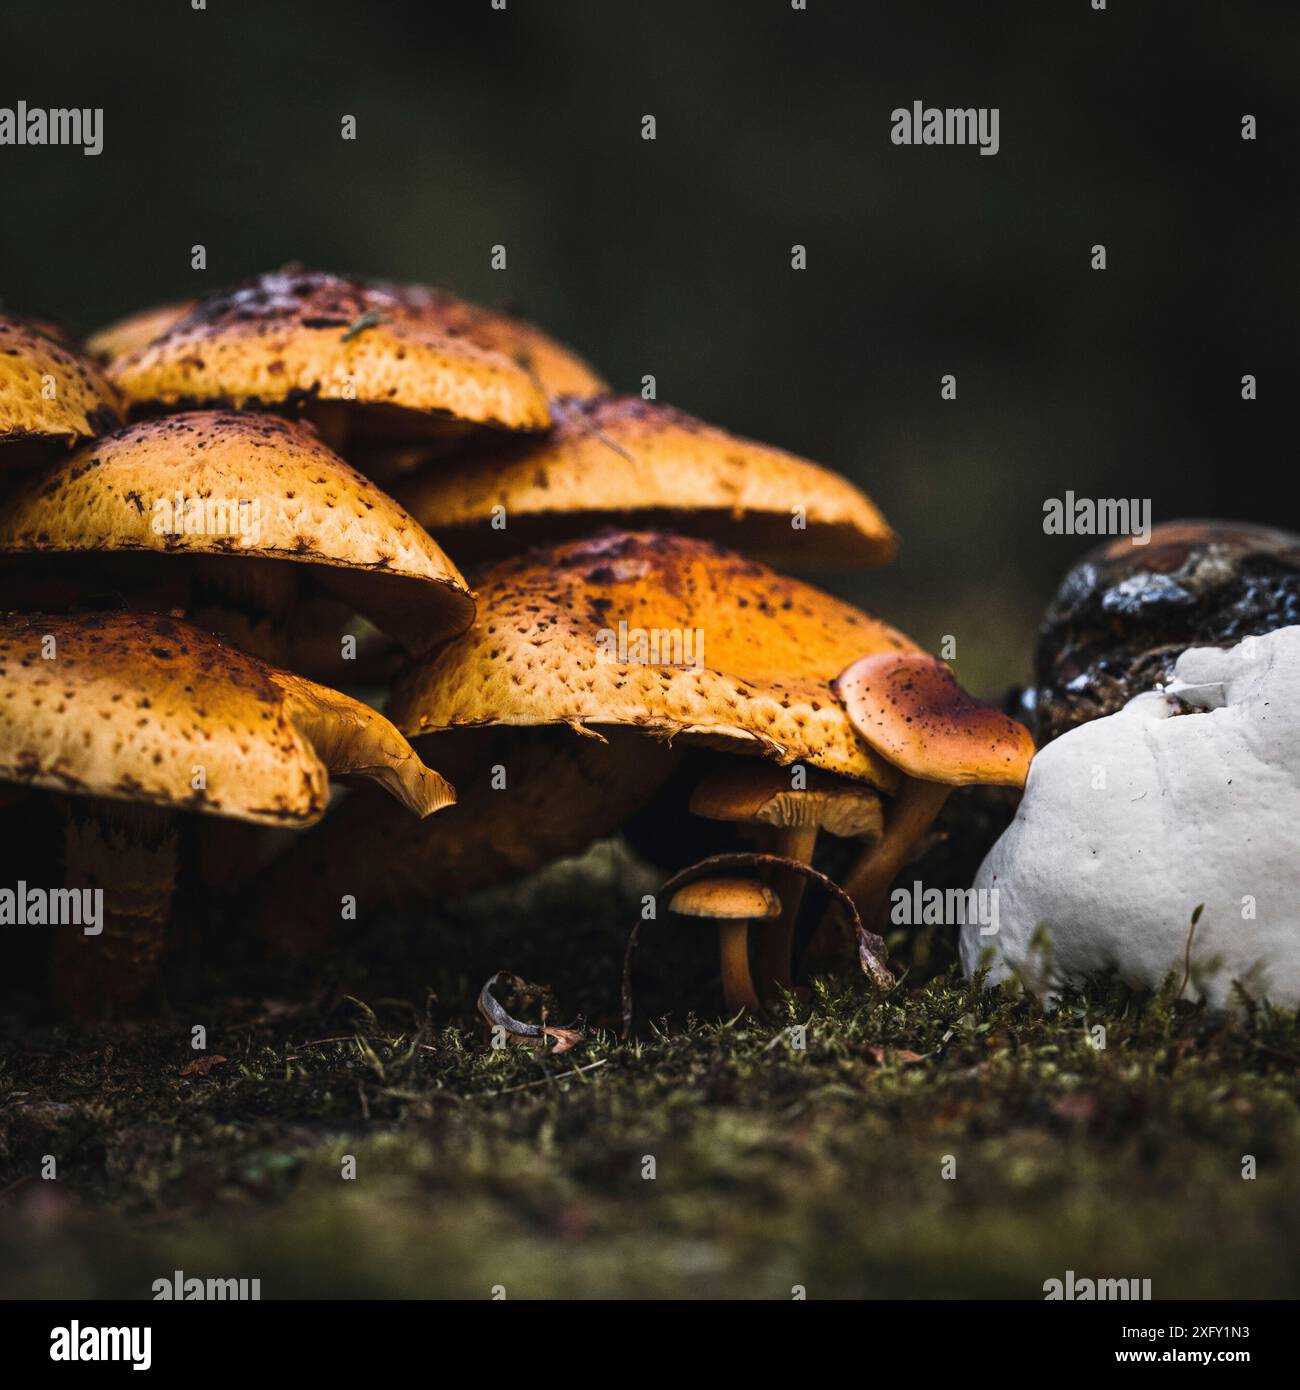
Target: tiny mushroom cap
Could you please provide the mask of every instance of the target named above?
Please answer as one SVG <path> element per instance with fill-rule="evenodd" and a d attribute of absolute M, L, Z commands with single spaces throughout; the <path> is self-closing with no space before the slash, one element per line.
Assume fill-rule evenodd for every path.
<path fill-rule="evenodd" d="M 501 557 L 534 543 L 580 537 L 615 519 L 630 529 L 663 528 L 718 540 L 769 560 L 813 568 L 883 564 L 893 557 L 898 539 L 870 499 L 851 483 L 827 469 L 779 449 L 740 438 L 665 405 L 627 396 L 552 400 L 553 427 L 544 437 L 494 440 L 455 459 L 438 459 L 404 483 L 399 495 L 415 516 L 456 541 L 453 549 L 469 558 Z M 790 519 L 795 506 L 803 507 L 806 527 L 795 530 Z M 491 524 L 503 507 L 509 523 L 503 531 Z"/>
<path fill-rule="evenodd" d="M 881 797 L 866 784 L 812 770 L 806 770 L 807 786 L 797 790 L 791 786 L 790 771 L 766 761 L 733 758 L 724 767 L 705 777 L 695 788 L 690 801 L 690 811 L 705 818 L 736 823 L 769 826 L 779 830 L 823 830 L 843 838 L 878 839 L 882 829 Z"/>
<path fill-rule="evenodd" d="M 328 808 L 330 775 L 374 780 L 416 815 L 426 816 L 454 802 L 454 792 L 382 715 L 352 698 L 251 658 L 188 623 L 156 615 L 116 613 L 70 617 L 46 614 L 0 614 L 0 780 L 28 786 L 231 818 L 261 825 L 310 826 Z"/>
<path fill-rule="evenodd" d="M 307 427 L 259 413 L 193 412 L 143 421 L 49 464 L 26 479 L 0 510 L 0 554 L 146 553 L 207 558 L 233 577 L 240 566 L 261 561 L 311 566 L 312 576 L 414 652 L 465 629 L 473 619 L 474 602 L 463 577 L 432 538 L 393 500 L 335 455 Z"/>
<path fill-rule="evenodd" d="M 351 411 L 367 410 L 385 430 L 437 434 L 447 419 L 517 429 L 541 429 L 550 422 L 544 390 L 525 368 L 503 353 L 435 328 L 403 292 L 323 274 L 290 269 L 267 274 L 204 300 L 159 337 L 109 364 L 109 373 L 133 410 L 143 412 L 207 405 L 260 406 L 290 410 L 332 401 Z"/>
<path fill-rule="evenodd" d="M 909 777 L 953 786 L 975 784 L 1023 787 L 1034 752 L 1033 738 L 1022 724 L 964 692 L 945 663 L 927 654 L 880 653 L 860 658 L 833 682 L 851 721 L 863 739 Z"/>
<path fill-rule="evenodd" d="M 0 313 L 0 465 L 35 461 L 43 456 L 13 446 L 71 446 L 115 428 L 121 418 L 114 390 L 93 365 L 31 320 Z"/>
<path fill-rule="evenodd" d="M 395 690 L 388 713 L 409 736 L 460 726 L 567 724 L 579 732 L 595 732 L 603 725 L 630 725 L 658 738 L 681 738 L 735 752 L 759 753 L 781 763 L 801 761 L 893 791 L 898 771 L 857 735 L 829 682 L 862 652 L 918 650 L 901 632 L 836 598 L 710 543 L 668 534 L 616 532 L 531 553 L 495 566 L 478 578 L 479 613 L 475 626 L 408 673 Z"/>
<path fill-rule="evenodd" d="M 883 912 L 890 883 L 938 814 L 952 786 L 976 784 L 1023 787 L 1035 751 L 1032 737 L 1024 726 L 966 694 L 944 662 L 922 652 L 868 655 L 850 665 L 833 683 L 852 723 L 863 739 L 905 774 L 880 842 L 861 855 L 841 884 L 869 923 Z"/>
<path fill-rule="evenodd" d="M 86 340 L 86 349 L 96 360 L 106 363 L 144 347 L 166 332 L 176 323 L 194 310 L 199 302 L 196 298 L 158 306 L 131 314 L 97 331 Z"/>
<path fill-rule="evenodd" d="M 676 890 L 669 904 L 670 911 L 682 915 L 721 921 L 761 921 L 777 917 L 781 911 L 779 898 L 769 886 L 756 880 L 731 877 L 710 877 L 693 880 Z"/>

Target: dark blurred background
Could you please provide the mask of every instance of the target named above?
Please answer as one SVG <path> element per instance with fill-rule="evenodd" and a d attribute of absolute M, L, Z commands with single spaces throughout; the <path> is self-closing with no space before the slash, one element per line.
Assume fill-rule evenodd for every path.
<path fill-rule="evenodd" d="M 930 646 L 954 633 L 959 674 L 988 693 L 1024 675 L 1042 605 L 1088 539 L 1043 535 L 1043 500 L 1064 495 L 1150 498 L 1155 519 L 1216 514 L 1295 526 L 1297 127 L 1300 6 L 1112 3 L 853 3 L 837 0 L 615 0 L 409 0 L 212 0 L 198 13 L 188 0 L 4 0 L 0 12 L 0 106 L 103 106 L 106 148 L 97 159 L 73 149 L 0 148 L 0 292 L 7 305 L 89 328 L 138 307 L 203 291 L 295 258 L 313 267 L 429 281 L 524 312 L 582 351 L 622 389 L 654 373 L 661 397 L 734 430 L 786 446 L 847 472 L 876 498 L 905 540 L 892 570 L 832 580 L 828 586 L 889 615 Z M 1000 107 L 1001 152 L 891 145 L 890 111 L 919 99 L 928 105 Z M 489 269 L 495 242 L 508 246 L 509 271 Z M 1240 377 L 1256 374 L 1260 399 L 1242 402 Z M 940 401 L 942 374 L 957 375 L 958 400 Z M 1106 244 L 1109 269 L 1090 270 L 1092 244 Z M 807 246 L 808 269 L 790 269 L 791 244 Z M 193 244 L 207 247 L 207 272 L 189 269 Z M 357 141 L 339 138 L 344 113 L 357 117 Z M 1259 121 L 1254 143 L 1239 138 L 1245 113 Z M 641 140 L 643 115 L 656 116 L 657 141 Z"/>

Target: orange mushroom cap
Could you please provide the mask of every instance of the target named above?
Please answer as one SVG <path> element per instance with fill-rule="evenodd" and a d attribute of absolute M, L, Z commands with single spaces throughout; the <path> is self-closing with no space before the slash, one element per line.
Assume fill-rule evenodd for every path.
<path fill-rule="evenodd" d="M 692 813 L 703 818 L 752 825 L 765 825 L 781 830 L 798 829 L 825 830 L 840 837 L 878 840 L 883 826 L 880 795 L 863 783 L 813 768 L 804 768 L 805 784 L 800 790 L 792 787 L 791 771 L 765 760 L 732 758 L 697 784 L 688 805 Z"/>
<path fill-rule="evenodd" d="M 0 464 L 30 463 L 34 456 L 16 447 L 26 442 L 69 447 L 112 430 L 120 421 L 118 397 L 94 364 L 70 348 L 57 329 L 38 320 L 0 313 L 0 447 Z"/>
<path fill-rule="evenodd" d="M 777 448 L 742 438 L 663 404 L 631 396 L 568 397 L 551 401 L 554 425 L 548 434 L 532 437 L 492 436 L 455 458 L 435 457 L 399 484 L 401 500 L 420 521 L 454 537 L 457 555 L 500 558 L 533 544 L 583 536 L 612 521 L 629 530 L 661 528 L 720 541 L 771 563 L 789 563 L 808 569 L 884 564 L 894 556 L 898 539 L 878 509 L 859 488 L 824 467 Z M 791 524 L 794 505 L 803 509 L 805 525 L 798 530 Z M 497 515 L 509 516 L 507 528 L 493 528 Z"/>
<path fill-rule="evenodd" d="M 106 371 L 135 413 L 213 406 L 292 408 L 320 402 L 340 402 L 349 410 L 370 410 L 391 429 L 456 421 L 515 429 L 541 429 L 551 422 L 544 391 L 529 370 L 500 351 L 439 328 L 426 309 L 401 293 L 330 275 L 290 268 L 261 276 L 203 300 L 148 343 L 110 361 Z"/>
<path fill-rule="evenodd" d="M 86 339 L 85 350 L 98 362 L 107 363 L 144 347 L 168 331 L 198 306 L 197 298 L 150 307 L 126 316 L 98 330 Z"/>
<path fill-rule="evenodd" d="M 494 566 L 477 578 L 478 618 L 469 630 L 411 669 L 394 688 L 388 714 L 411 737 L 462 726 L 567 724 L 581 731 L 629 724 L 660 738 L 676 738 L 786 763 L 800 761 L 894 792 L 898 779 L 894 768 L 857 735 L 828 683 L 845 662 L 864 651 L 916 651 L 904 633 L 832 596 L 711 543 L 665 533 L 610 532 L 536 551 Z M 667 650 L 633 652 L 634 634 L 648 644 L 651 633 Z"/>
<path fill-rule="evenodd" d="M 77 615 L 0 613 L 0 781 L 268 825 L 309 826 L 320 820 L 329 806 L 329 777 L 373 780 L 416 816 L 424 817 L 455 802 L 454 789 L 426 765 L 383 714 L 345 694 L 261 662 L 191 624 L 161 615 L 121 612 Z M 193 781 L 198 767 L 204 771 L 201 787 Z"/>
<path fill-rule="evenodd" d="M 435 541 L 395 502 L 326 447 L 312 431 L 271 415 L 229 411 L 183 413 L 139 422 L 32 471 L 0 510 L 0 556 L 31 554 L 102 556 L 128 553 L 210 558 L 222 566 L 309 565 L 327 587 L 416 653 L 467 628 L 475 607 L 465 580 Z M 197 506 L 199 523 L 192 529 L 183 520 L 183 506 Z"/>
<path fill-rule="evenodd" d="M 445 289 L 416 284 L 389 284 L 383 282 L 371 285 L 372 290 L 390 292 L 399 297 L 413 318 L 425 323 L 433 330 L 451 337 L 462 336 L 479 347 L 501 353 L 522 367 L 548 395 L 598 395 L 609 389 L 604 381 L 582 358 L 536 326 L 499 309 L 490 309 L 467 301 Z"/>
<path fill-rule="evenodd" d="M 975 784 L 1023 787 L 1035 749 L 1031 735 L 1023 725 L 964 691 L 945 663 L 927 654 L 886 652 L 865 656 L 851 665 L 832 683 L 855 729 L 872 747 L 911 777 L 951 785 Z"/>
<path fill-rule="evenodd" d="M 699 917 L 716 921 L 760 921 L 772 919 L 780 914 L 780 900 L 769 886 L 757 880 L 717 876 L 697 879 L 679 888 L 669 902 L 669 910 L 679 915 Z"/>

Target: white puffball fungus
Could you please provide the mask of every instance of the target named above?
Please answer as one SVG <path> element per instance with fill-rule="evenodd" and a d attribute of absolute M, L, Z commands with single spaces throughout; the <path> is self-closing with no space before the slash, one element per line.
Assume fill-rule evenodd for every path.
<path fill-rule="evenodd" d="M 971 975 L 992 947 L 991 985 L 1015 974 L 1037 995 L 1110 969 L 1134 987 L 1158 987 L 1171 970 L 1182 980 L 1190 947 L 1190 978 L 1184 998 L 1204 995 L 1216 1009 L 1228 1002 L 1234 981 L 1282 1006 L 1300 1007 L 1300 626 L 1245 639 L 1231 649 L 1193 648 L 1180 656 L 1169 688 L 1139 695 L 1117 713 L 1074 728 L 1044 748 L 1034 759 L 1017 818 L 993 847 L 976 875 L 975 889 L 996 889 L 996 930 L 982 934 L 978 923 L 962 928 L 962 966 Z M 1193 933 L 1193 913 L 1204 907 Z"/>

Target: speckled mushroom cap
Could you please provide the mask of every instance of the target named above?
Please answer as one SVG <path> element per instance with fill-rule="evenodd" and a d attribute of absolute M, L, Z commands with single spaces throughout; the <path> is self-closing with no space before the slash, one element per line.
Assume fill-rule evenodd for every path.
<path fill-rule="evenodd" d="M 318 821 L 327 807 L 329 774 L 373 779 L 419 816 L 452 803 L 455 794 L 382 715 L 345 695 L 266 665 L 185 622 L 154 615 L 116 613 L 84 616 L 0 614 L 0 780 L 60 791 L 201 812 L 260 824 L 302 826 Z"/>
<path fill-rule="evenodd" d="M 807 568 L 883 564 L 895 554 L 897 538 L 869 497 L 837 474 L 782 450 L 739 438 L 665 405 L 630 396 L 553 400 L 554 427 L 544 437 L 495 440 L 456 459 L 433 461 L 395 490 L 416 517 L 434 526 L 465 559 L 502 558 L 535 544 L 588 534 L 613 520 L 634 528 L 663 528 L 717 540 L 769 560 Z M 505 528 L 493 529 L 493 518 L 503 507 Z M 807 524 L 797 529 L 793 523 L 797 514 Z"/>
<path fill-rule="evenodd" d="M 957 682 L 947 664 L 925 653 L 880 653 L 864 657 L 845 670 L 834 682 L 834 689 L 844 702 L 850 720 L 863 738 L 909 776 L 954 786 L 975 784 L 1023 787 L 1035 749 L 1029 730 L 1000 711 L 973 698 Z"/>
<path fill-rule="evenodd" d="M 107 370 L 135 412 L 214 405 L 296 408 L 311 402 L 345 402 L 379 412 L 403 412 L 412 428 L 422 416 L 433 426 L 448 419 L 518 429 L 542 429 L 550 421 L 544 392 L 527 370 L 500 352 L 479 346 L 467 337 L 440 332 L 400 293 L 329 275 L 291 270 L 270 273 L 203 300 L 157 339 L 111 363 Z"/>
<path fill-rule="evenodd" d="M 28 443 L 71 446 L 115 428 L 121 419 L 114 391 L 94 366 L 28 320 L 0 313 L 0 466 L 33 461 L 27 450 L 11 447 Z"/>
<path fill-rule="evenodd" d="M 828 683 L 847 663 L 870 651 L 916 651 L 909 639 L 888 625 L 806 584 L 707 542 L 659 533 L 612 533 L 531 553 L 487 570 L 479 579 L 479 615 L 473 627 L 399 682 L 388 713 L 409 736 L 458 726 L 567 724 L 582 732 L 604 725 L 633 725 L 662 738 L 683 737 L 738 752 L 763 754 L 785 764 L 798 760 L 893 790 L 897 771 L 858 737 Z M 699 665 L 646 664 L 635 644 L 652 629 L 670 633 L 657 655 Z"/>
<path fill-rule="evenodd" d="M 503 353 L 524 368 L 549 396 L 581 395 L 594 396 L 607 391 L 607 384 L 582 358 L 533 325 L 510 314 L 476 305 L 442 289 L 416 285 L 384 285 L 376 286 L 404 298 L 412 313 L 436 331 L 454 337 L 463 336 L 478 346 Z"/>
<path fill-rule="evenodd" d="M 605 382 L 582 358 L 530 323 L 503 312 L 484 308 L 440 288 L 374 281 L 365 287 L 370 293 L 389 296 L 402 304 L 401 313 L 437 333 L 453 338 L 462 337 L 481 348 L 503 353 L 527 371 L 547 395 L 596 395 L 608 390 Z M 98 360 L 108 362 L 146 346 L 196 309 L 199 300 L 188 300 L 138 311 L 104 327 L 87 340 L 87 350 Z"/>
<path fill-rule="evenodd" d="M 464 579 L 433 539 L 394 501 L 325 447 L 310 429 L 264 413 L 194 412 L 143 421 L 51 463 L 25 480 L 0 510 L 0 554 L 147 551 L 160 554 L 221 557 L 233 565 L 248 559 L 277 560 L 320 567 L 330 586 L 378 625 L 416 651 L 467 628 L 475 607 Z M 177 518 L 189 511 L 198 530 Z"/>
<path fill-rule="evenodd" d="M 199 302 L 196 298 L 167 304 L 155 306 L 129 315 L 97 331 L 86 340 L 86 350 L 99 362 L 106 363 L 144 347 L 166 332 L 175 324 L 194 310 Z"/>

